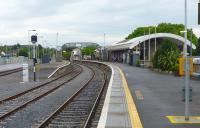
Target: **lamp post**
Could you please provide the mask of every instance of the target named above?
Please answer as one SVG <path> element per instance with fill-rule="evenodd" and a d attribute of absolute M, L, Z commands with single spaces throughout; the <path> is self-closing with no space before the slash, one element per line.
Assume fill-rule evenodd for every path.
<path fill-rule="evenodd" d="M 102 61 L 104 61 L 105 48 L 105 42 L 106 34 L 104 32 L 104 47 L 102 51 Z"/>
<path fill-rule="evenodd" d="M 145 46 L 146 48 L 145 44 L 145 42 L 146 44 L 145 39 L 144 40 L 144 41 L 143 54 L 144 64 L 145 66 L 145 61 L 146 57 L 145 56 L 145 51 L 146 50 Z M 145 29 L 144 32 L 144 38 L 145 38 L 145 34 L 146 36 L 145 31 Z"/>
<path fill-rule="evenodd" d="M 190 58 L 192 55 L 192 29 L 191 27 L 190 39 Z"/>
<path fill-rule="evenodd" d="M 157 49 L 157 36 L 156 38 L 157 30 L 157 26 L 155 26 L 155 53 Z"/>
<path fill-rule="evenodd" d="M 104 32 L 104 50 L 105 48 L 105 42 L 106 34 Z"/>
<path fill-rule="evenodd" d="M 150 43 L 150 38 L 151 28 L 149 26 L 149 42 L 148 55 L 148 60 L 150 63 L 150 57 L 151 55 L 150 56 L 151 52 L 150 49 L 151 51 Z"/>
<path fill-rule="evenodd" d="M 185 0 L 185 5 L 184 3 L 185 9 L 185 26 L 184 35 L 185 41 L 184 46 L 184 50 L 185 66 L 185 120 L 188 121 L 189 119 L 189 92 L 190 94 L 189 89 L 189 76 L 190 78 L 189 73 L 189 68 L 190 68 L 188 64 L 187 49 L 187 0 Z"/>
<path fill-rule="evenodd" d="M 58 57 L 58 51 L 57 53 L 58 43 L 58 37 L 59 33 L 57 31 L 56 36 L 56 57 Z"/>

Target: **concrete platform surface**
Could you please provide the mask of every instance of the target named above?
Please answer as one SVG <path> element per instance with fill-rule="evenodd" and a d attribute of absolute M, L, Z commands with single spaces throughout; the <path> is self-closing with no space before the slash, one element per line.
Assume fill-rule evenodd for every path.
<path fill-rule="evenodd" d="M 193 123 L 187 124 L 185 122 L 181 123 L 171 123 L 167 117 L 172 116 L 174 117 L 179 116 L 184 116 L 185 110 L 185 104 L 182 100 L 182 88 L 184 85 L 184 77 L 175 77 L 174 75 L 164 74 L 157 73 L 146 68 L 140 68 L 124 64 L 116 63 L 111 63 L 118 66 L 123 70 L 123 71 L 126 76 L 126 79 L 132 95 L 135 100 L 135 103 L 144 128 L 200 128 L 200 124 Z M 200 82 L 196 80 L 190 80 L 190 84 L 193 90 L 192 93 L 192 102 L 190 102 L 190 107 L 189 112 L 190 116 L 194 116 L 199 117 L 200 115 Z"/>
<path fill-rule="evenodd" d="M 101 115 L 98 125 L 98 128 L 130 128 L 135 126 L 142 122 L 139 121 L 136 121 L 135 123 L 131 116 L 135 116 L 135 114 L 131 113 L 132 110 L 135 111 L 136 109 L 134 105 L 132 98 L 128 93 L 126 87 L 125 88 L 126 84 L 125 78 L 119 68 L 113 65 L 109 65 L 112 69 L 112 73 L 111 80 L 108 87 L 107 94 L 105 99 L 104 104 Z M 140 124 L 139 125 L 140 126 L 136 128 L 142 128 Z M 140 117 L 135 117 L 133 118 L 137 119 Z M 134 122 L 135 124 L 132 123 Z M 129 99 L 130 97 L 130 101 Z"/>
<path fill-rule="evenodd" d="M 22 63 L 18 63 L 14 64 L 10 64 L 0 65 L 0 72 L 2 71 L 13 70 L 11 69 L 21 68 L 22 67 Z"/>

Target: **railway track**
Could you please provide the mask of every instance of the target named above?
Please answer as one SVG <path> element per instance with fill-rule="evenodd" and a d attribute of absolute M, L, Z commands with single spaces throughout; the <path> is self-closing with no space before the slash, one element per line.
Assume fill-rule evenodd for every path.
<path fill-rule="evenodd" d="M 81 73 L 83 69 L 79 66 L 77 64 L 75 70 L 72 70 L 71 73 L 59 76 L 59 77 L 52 80 L 41 85 L 25 91 L 13 96 L 11 96 L 5 99 L 0 101 L 0 124 L 5 119 L 12 115 L 16 112 L 24 108 L 31 103 L 38 100 L 54 91 L 66 83 L 70 81 L 80 74 Z"/>
<path fill-rule="evenodd" d="M 82 127 L 86 128 L 91 126 L 91 122 L 94 116 L 93 116 L 96 110 L 102 95 L 106 86 L 107 81 L 107 77 L 106 73 L 102 67 L 96 66 L 90 66 L 86 64 L 93 72 L 92 78 L 87 81 L 87 82 L 83 84 L 81 88 L 64 103 L 55 111 L 40 124 L 39 123 L 38 128 L 50 127 L 54 128 L 55 126 L 56 128 L 63 127 L 76 127 L 80 128 Z"/>
<path fill-rule="evenodd" d="M 5 102 L 16 98 L 27 93 L 39 88 L 40 88 L 47 85 L 48 84 L 59 79 L 60 78 L 64 77 L 64 76 L 69 74 L 73 72 L 73 68 L 70 68 L 72 69 L 68 72 L 64 74 L 59 75 L 59 76 L 49 80 L 43 83 L 42 84 L 35 87 L 31 88 L 27 90 L 14 95 L 8 97 L 4 99 L 2 99 L 0 100 L 0 104 L 5 103 Z"/>
<path fill-rule="evenodd" d="M 17 68 L 15 69 L 14 69 L 3 71 L 0 72 L 0 77 L 12 74 L 17 72 L 22 71 L 22 68 Z"/>
<path fill-rule="evenodd" d="M 98 124 L 101 114 L 101 113 L 104 103 L 107 91 L 108 85 L 109 85 L 109 81 L 111 76 L 111 70 L 107 67 L 103 66 L 105 67 L 101 67 L 106 75 L 105 76 L 106 81 L 105 82 L 105 86 L 101 93 L 101 96 L 100 96 L 95 104 L 95 105 L 92 111 L 91 112 L 90 116 L 88 118 L 87 122 L 85 124 L 84 128 L 97 128 Z M 96 66 L 99 67 L 101 66 Z"/>

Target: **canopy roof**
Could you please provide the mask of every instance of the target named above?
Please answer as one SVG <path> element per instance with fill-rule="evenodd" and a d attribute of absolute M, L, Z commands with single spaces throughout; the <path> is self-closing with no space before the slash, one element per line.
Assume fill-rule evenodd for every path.
<path fill-rule="evenodd" d="M 137 37 L 127 41 L 123 41 L 110 46 L 107 48 L 109 51 L 122 50 L 128 49 L 132 49 L 140 43 L 144 43 L 142 42 L 149 40 L 149 38 L 152 39 L 156 38 L 154 37 L 159 38 L 167 38 L 176 40 L 183 44 L 184 42 L 184 38 L 178 35 L 173 34 L 169 33 L 155 33 L 157 34 L 153 34 Z M 186 42 L 188 46 L 190 46 L 190 42 L 188 39 L 187 42 Z M 192 48 L 195 49 L 196 49 L 196 46 L 192 44 Z"/>

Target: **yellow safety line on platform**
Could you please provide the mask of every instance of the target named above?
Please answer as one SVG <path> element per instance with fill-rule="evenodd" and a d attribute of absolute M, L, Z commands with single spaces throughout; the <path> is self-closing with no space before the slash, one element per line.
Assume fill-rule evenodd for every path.
<path fill-rule="evenodd" d="M 119 67 L 117 67 L 120 72 L 122 79 L 123 86 L 125 91 L 127 103 L 128 105 L 129 117 L 130 115 L 131 123 L 133 128 L 143 128 L 139 115 L 139 114 L 138 112 L 132 96 L 130 91 L 125 77 L 123 72 L 122 71 Z"/>
<path fill-rule="evenodd" d="M 189 121 L 185 121 L 185 117 L 183 116 L 166 116 L 172 124 L 200 124 L 200 116 L 190 116 L 190 120 Z"/>

